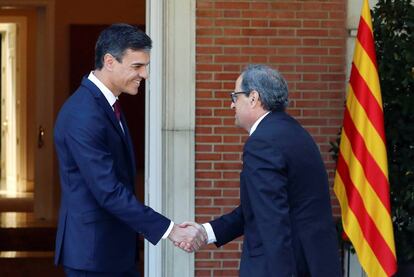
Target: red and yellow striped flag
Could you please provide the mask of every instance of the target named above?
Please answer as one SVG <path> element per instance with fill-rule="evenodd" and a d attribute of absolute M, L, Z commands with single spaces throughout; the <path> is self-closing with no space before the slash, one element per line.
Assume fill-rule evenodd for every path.
<path fill-rule="evenodd" d="M 340 203 L 344 230 L 356 250 L 359 261 L 368 276 L 392 276 L 397 270 L 393 230 L 391 218 L 389 186 L 382 103 L 376 60 L 371 17 L 368 0 L 364 0 L 356 39 L 346 105 L 335 179 L 334 184 L 334 191 Z"/>

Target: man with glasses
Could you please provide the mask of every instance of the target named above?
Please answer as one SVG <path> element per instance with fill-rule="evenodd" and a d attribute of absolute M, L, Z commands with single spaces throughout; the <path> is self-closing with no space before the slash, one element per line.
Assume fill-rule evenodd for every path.
<path fill-rule="evenodd" d="M 293 276 L 305 276 L 332 277 L 341 276 L 339 263 L 337 239 L 332 216 L 327 174 L 317 146 L 307 131 L 293 118 L 285 112 L 288 102 L 288 87 L 280 73 L 265 65 L 252 65 L 243 71 L 235 83 L 235 91 L 231 93 L 231 108 L 235 110 L 235 123 L 247 131 L 250 135 L 245 144 L 243 152 L 243 167 L 240 176 L 240 205 L 231 212 L 203 225 L 208 235 L 208 244 L 213 242 L 219 247 L 244 234 L 243 250 L 240 265 L 240 276 L 246 277 Z M 196 223 L 185 222 L 185 225 L 197 226 Z"/>

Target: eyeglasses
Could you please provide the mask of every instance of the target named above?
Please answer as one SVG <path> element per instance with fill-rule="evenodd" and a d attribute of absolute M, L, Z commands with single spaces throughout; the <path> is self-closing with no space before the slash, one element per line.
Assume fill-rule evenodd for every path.
<path fill-rule="evenodd" d="M 242 91 L 238 92 L 234 91 L 235 92 L 231 92 L 230 95 L 232 103 L 235 103 L 237 100 L 237 95 L 240 94 L 245 94 L 247 95 L 251 92 L 246 92 Z"/>

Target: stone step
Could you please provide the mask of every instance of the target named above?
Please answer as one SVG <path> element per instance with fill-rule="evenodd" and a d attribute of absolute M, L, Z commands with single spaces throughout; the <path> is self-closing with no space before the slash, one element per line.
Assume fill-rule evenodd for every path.
<path fill-rule="evenodd" d="M 0 276 L 27 277 L 36 277 L 40 276 L 45 277 L 56 277 L 65 276 L 62 267 L 55 267 L 53 261 L 54 256 L 53 251 L 0 251 Z"/>
<path fill-rule="evenodd" d="M 33 193 L 27 192 L 13 193 L 9 193 L 4 191 L 0 191 L 0 212 L 12 211 L 13 212 L 33 212 L 34 201 L 33 198 Z"/>
<path fill-rule="evenodd" d="M 2 212 L 0 215 L 0 251 L 53 251 L 55 242 L 56 228 L 56 223 L 51 221 L 36 219 L 32 213 L 20 212 Z"/>

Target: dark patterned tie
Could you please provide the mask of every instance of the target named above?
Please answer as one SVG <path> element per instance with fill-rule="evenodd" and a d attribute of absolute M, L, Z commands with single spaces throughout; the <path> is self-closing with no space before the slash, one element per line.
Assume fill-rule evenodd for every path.
<path fill-rule="evenodd" d="M 120 102 L 121 101 L 117 100 L 116 101 L 113 105 L 114 110 L 116 118 L 118 119 L 119 122 L 121 118 L 121 107 Z"/>

